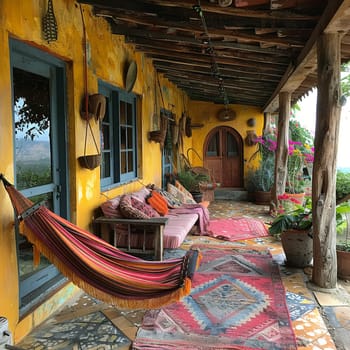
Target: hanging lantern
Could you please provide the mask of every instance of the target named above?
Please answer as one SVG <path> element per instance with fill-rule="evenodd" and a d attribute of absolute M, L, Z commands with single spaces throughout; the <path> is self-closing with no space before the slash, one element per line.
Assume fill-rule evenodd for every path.
<path fill-rule="evenodd" d="M 52 0 L 48 0 L 48 3 L 47 12 L 43 18 L 42 23 L 43 32 L 45 40 L 49 43 L 52 41 L 56 41 L 58 37 L 57 26 L 56 18 L 55 17 L 53 7 Z"/>

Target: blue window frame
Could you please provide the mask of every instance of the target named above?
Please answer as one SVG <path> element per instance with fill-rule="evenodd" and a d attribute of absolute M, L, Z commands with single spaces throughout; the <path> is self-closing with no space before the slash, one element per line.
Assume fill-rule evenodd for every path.
<path fill-rule="evenodd" d="M 104 82 L 99 82 L 99 92 L 106 97 L 106 113 L 104 118 L 101 123 L 100 135 L 101 137 L 101 150 L 102 158 L 100 174 L 101 180 L 101 188 L 105 190 L 119 184 L 125 183 L 137 178 L 137 142 L 136 107 L 136 97 L 133 93 L 128 93 Z"/>

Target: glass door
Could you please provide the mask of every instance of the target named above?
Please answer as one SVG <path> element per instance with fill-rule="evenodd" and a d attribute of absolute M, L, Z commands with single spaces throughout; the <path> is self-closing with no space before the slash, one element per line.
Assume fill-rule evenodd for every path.
<path fill-rule="evenodd" d="M 35 203 L 44 201 L 49 209 L 62 216 L 67 217 L 68 212 L 67 197 L 67 167 L 66 130 L 64 110 L 64 67 L 63 63 L 35 49 L 13 40 L 11 47 L 11 55 L 13 98 L 15 173 L 15 187 Z M 58 271 L 45 257 L 41 256 L 39 265 L 35 267 L 33 259 L 33 247 L 17 229 L 17 250 L 18 258 L 21 311 L 24 311 L 38 301 L 54 286 L 63 279 Z"/>

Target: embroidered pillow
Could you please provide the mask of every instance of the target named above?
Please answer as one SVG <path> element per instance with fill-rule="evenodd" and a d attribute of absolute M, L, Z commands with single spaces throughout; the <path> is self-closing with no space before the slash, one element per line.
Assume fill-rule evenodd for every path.
<path fill-rule="evenodd" d="M 131 192 L 132 197 L 137 198 L 143 202 L 145 203 L 146 198 L 150 193 L 151 192 L 148 188 L 144 187 L 141 188 L 141 189 L 132 193 Z"/>
<path fill-rule="evenodd" d="M 149 219 L 150 217 L 142 212 L 142 211 L 138 209 L 133 207 L 132 204 L 131 195 L 123 195 L 120 200 L 120 205 L 119 203 L 120 210 L 122 214 L 125 218 L 144 219 Z"/>
<path fill-rule="evenodd" d="M 120 213 L 119 205 L 121 197 L 122 196 L 118 196 L 105 202 L 101 204 L 101 208 L 104 215 L 105 216 L 111 218 L 122 218 L 123 216 L 121 212 Z"/>
<path fill-rule="evenodd" d="M 169 183 L 167 185 L 167 192 L 168 192 L 172 195 L 179 201 L 183 204 L 194 204 L 196 203 L 192 197 L 190 197 L 186 196 L 186 194 L 173 185 Z"/>
<path fill-rule="evenodd" d="M 180 191 L 184 193 L 187 198 L 192 198 L 194 203 L 196 203 L 191 193 L 177 180 L 175 180 L 175 187 L 179 189 Z"/>
<path fill-rule="evenodd" d="M 166 191 L 162 190 L 161 189 L 160 193 L 166 200 L 169 208 L 176 208 L 180 207 L 183 203 L 170 193 Z"/>
<path fill-rule="evenodd" d="M 160 217 L 159 213 L 150 205 L 145 202 L 140 200 L 141 199 L 135 198 L 132 194 L 131 199 L 131 203 L 132 207 L 137 209 L 139 210 L 149 217 Z"/>
<path fill-rule="evenodd" d="M 181 201 L 182 204 L 193 204 L 197 202 L 193 199 L 192 194 L 190 197 L 186 195 L 186 193 L 182 191 L 181 191 L 176 187 L 173 185 L 169 183 L 167 189 L 170 194 L 171 194 L 180 201 Z"/>
<path fill-rule="evenodd" d="M 166 200 L 158 191 L 154 190 L 153 190 L 150 195 L 146 198 L 146 202 L 150 204 L 161 216 L 167 215 L 169 211 L 167 202 Z"/>
<path fill-rule="evenodd" d="M 104 216 L 111 218 L 124 218 L 123 214 L 121 213 L 119 205 L 120 203 L 121 196 L 118 196 L 105 202 L 101 204 L 101 208 Z M 128 228 L 126 224 L 122 224 L 118 223 L 119 224 L 112 224 L 111 227 L 112 229 L 116 229 L 118 233 L 118 237 L 123 234 L 127 234 L 128 232 Z"/>

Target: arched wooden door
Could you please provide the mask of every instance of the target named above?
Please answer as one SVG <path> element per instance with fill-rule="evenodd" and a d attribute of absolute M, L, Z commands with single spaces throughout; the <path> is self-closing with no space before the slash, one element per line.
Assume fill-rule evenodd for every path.
<path fill-rule="evenodd" d="M 223 126 L 213 129 L 208 135 L 204 144 L 204 166 L 209 169 L 210 169 L 214 177 L 215 181 L 221 183 L 221 187 L 242 187 L 243 181 L 243 140 L 236 130 L 232 128 Z"/>

